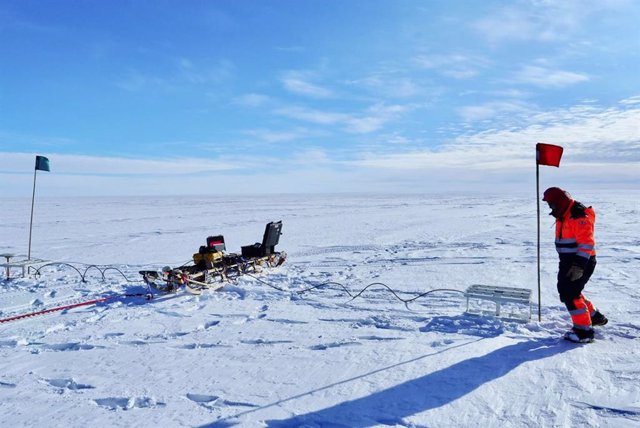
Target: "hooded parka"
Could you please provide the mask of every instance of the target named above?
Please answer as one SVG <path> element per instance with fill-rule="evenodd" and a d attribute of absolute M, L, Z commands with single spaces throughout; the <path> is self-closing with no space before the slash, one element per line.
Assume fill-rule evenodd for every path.
<path fill-rule="evenodd" d="M 587 330 L 591 329 L 591 317 L 596 311 L 593 305 L 582 293 L 596 266 L 594 230 L 596 215 L 592 207 L 586 207 L 579 202 L 572 199 L 568 193 L 558 188 L 551 188 L 544 192 L 543 200 L 548 202 L 552 210 L 551 215 L 556 216 L 555 235 L 555 246 L 560 258 L 557 285 L 561 301 L 564 302 L 571 316 L 575 328 Z M 583 275 L 574 281 L 569 278 L 569 271 L 574 266 L 579 266 L 583 271 Z"/>

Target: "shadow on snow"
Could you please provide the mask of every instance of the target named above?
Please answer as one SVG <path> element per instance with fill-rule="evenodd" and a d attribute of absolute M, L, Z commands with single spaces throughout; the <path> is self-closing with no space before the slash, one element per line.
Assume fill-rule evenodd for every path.
<path fill-rule="evenodd" d="M 485 355 L 465 360 L 448 367 L 361 398 L 348 401 L 323 409 L 281 420 L 273 420 L 265 421 L 268 427 L 314 426 L 339 428 L 344 427 L 356 428 L 382 424 L 386 425 L 401 424 L 403 418 L 446 405 L 468 394 L 485 384 L 503 376 L 524 363 L 554 356 L 573 348 L 555 339 L 537 339 L 519 342 L 493 351 Z M 379 372 L 390 369 L 485 339 L 481 338 L 452 348 L 423 356 L 360 376 L 286 399 L 235 416 L 236 421 L 242 415 L 289 401 Z M 204 425 L 208 427 L 222 427 L 231 426 L 237 423 L 227 419 Z"/>

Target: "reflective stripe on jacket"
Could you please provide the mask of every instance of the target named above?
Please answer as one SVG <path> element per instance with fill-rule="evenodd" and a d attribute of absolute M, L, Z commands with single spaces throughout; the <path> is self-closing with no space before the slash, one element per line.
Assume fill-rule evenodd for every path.
<path fill-rule="evenodd" d="M 585 207 L 573 201 L 566 211 L 562 219 L 558 219 L 556 223 L 555 243 L 557 251 L 562 258 L 565 255 L 575 255 L 574 262 L 582 264 L 586 264 L 590 257 L 596 254 L 595 249 L 594 230 L 596 215 L 592 207 Z"/>

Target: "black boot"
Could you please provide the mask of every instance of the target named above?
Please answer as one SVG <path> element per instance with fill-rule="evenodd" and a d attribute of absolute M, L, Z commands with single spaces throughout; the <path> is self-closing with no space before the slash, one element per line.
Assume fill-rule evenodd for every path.
<path fill-rule="evenodd" d="M 597 310 L 596 310 L 594 314 L 591 317 L 591 321 L 593 326 L 603 326 L 607 324 L 608 323 L 608 319 L 601 313 Z"/>
<path fill-rule="evenodd" d="M 565 333 L 564 338 L 567 340 L 578 343 L 588 343 L 593 342 L 594 338 L 594 332 L 593 328 L 585 329 L 573 327 L 572 329 Z"/>

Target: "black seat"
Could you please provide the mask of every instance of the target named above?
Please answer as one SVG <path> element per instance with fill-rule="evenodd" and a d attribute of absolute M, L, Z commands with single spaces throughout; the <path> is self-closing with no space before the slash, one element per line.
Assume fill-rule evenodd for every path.
<path fill-rule="evenodd" d="M 264 256 L 272 254 L 275 252 L 275 246 L 279 243 L 279 239 L 281 234 L 282 226 L 282 221 L 276 222 L 271 222 L 266 225 L 261 246 L 262 251 Z"/>
<path fill-rule="evenodd" d="M 275 246 L 279 243 L 282 227 L 282 221 L 271 222 L 266 225 L 262 243 L 256 243 L 252 245 L 241 247 L 241 252 L 243 257 L 264 257 L 275 253 Z"/>

